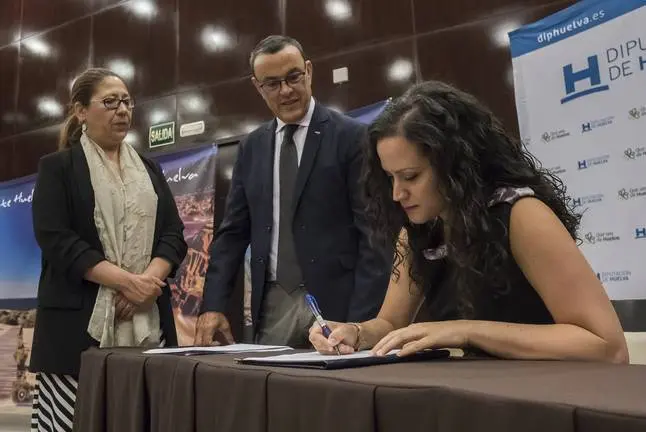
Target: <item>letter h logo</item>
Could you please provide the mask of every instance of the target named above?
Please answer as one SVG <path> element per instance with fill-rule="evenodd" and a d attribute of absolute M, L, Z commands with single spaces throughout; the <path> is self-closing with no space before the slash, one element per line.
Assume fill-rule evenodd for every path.
<path fill-rule="evenodd" d="M 587 57 L 588 66 L 587 68 L 574 72 L 572 63 L 564 66 L 563 67 L 563 73 L 566 96 L 561 101 L 561 105 L 578 98 L 594 93 L 609 90 L 609 86 L 601 84 L 600 70 L 597 55 Z M 584 90 L 577 92 L 576 89 L 576 83 L 584 80 L 589 80 L 590 84 L 590 87 Z"/>
<path fill-rule="evenodd" d="M 582 205 L 582 199 L 580 198 L 574 198 L 573 201 L 573 206 L 577 207 Z"/>
<path fill-rule="evenodd" d="M 642 227 L 643 228 L 636 228 L 635 231 L 635 239 L 646 239 L 646 228 Z"/>
<path fill-rule="evenodd" d="M 587 161 L 585 160 L 580 160 L 582 161 L 578 161 L 578 169 L 580 170 L 585 169 L 589 166 L 587 166 Z"/>

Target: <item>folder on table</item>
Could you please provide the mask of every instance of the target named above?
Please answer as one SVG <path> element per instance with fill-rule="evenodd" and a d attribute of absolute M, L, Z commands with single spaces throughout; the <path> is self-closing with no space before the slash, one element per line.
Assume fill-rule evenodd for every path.
<path fill-rule="evenodd" d="M 375 356 L 369 350 L 361 351 L 352 354 L 340 355 L 326 355 L 315 352 L 310 352 L 260 357 L 246 357 L 235 360 L 242 364 L 265 366 L 275 366 L 304 368 L 327 369 L 339 369 L 361 367 L 375 365 L 418 361 L 448 358 L 450 354 L 449 350 L 439 349 L 441 350 L 427 350 L 403 357 L 398 357 L 396 353 L 400 350 L 394 350 L 383 356 Z"/>

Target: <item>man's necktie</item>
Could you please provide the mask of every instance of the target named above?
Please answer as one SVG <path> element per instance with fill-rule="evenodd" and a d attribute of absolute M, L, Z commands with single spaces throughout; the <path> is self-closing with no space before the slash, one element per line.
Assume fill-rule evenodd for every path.
<path fill-rule="evenodd" d="M 302 274 L 296 254 L 292 228 L 294 191 L 298 170 L 298 159 L 297 150 L 293 138 L 294 133 L 299 125 L 285 125 L 283 140 L 281 145 L 279 169 L 280 199 L 279 234 L 276 277 L 279 284 L 287 291 L 291 293 L 302 283 Z"/>

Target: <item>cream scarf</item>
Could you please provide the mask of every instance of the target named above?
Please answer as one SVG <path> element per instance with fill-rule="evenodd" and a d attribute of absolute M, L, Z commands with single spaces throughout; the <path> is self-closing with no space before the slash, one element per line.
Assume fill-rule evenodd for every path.
<path fill-rule="evenodd" d="M 83 132 L 81 139 L 81 145 L 87 161 L 95 197 L 94 220 L 106 258 L 111 263 L 133 274 L 142 274 L 150 263 L 156 219 L 157 199 L 150 177 L 143 162 L 135 150 L 125 142 L 121 144 L 119 161 L 118 165 L 108 159 L 104 151 Z M 123 346 L 158 346 L 161 338 L 159 311 L 155 302 L 149 311 L 137 312 L 131 321 L 116 321 L 115 316 L 115 291 L 101 284 L 87 330 L 91 337 L 100 342 L 100 347 Z"/>

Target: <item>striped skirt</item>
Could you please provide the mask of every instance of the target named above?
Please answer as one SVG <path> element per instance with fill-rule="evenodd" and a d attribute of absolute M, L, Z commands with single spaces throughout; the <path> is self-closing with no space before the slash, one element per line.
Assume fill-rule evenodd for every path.
<path fill-rule="evenodd" d="M 67 375 L 48 374 L 44 373 L 38 373 L 36 379 L 37 381 L 33 399 L 33 408 L 31 422 L 31 432 L 38 432 L 45 431 L 50 432 L 63 432 L 72 431 L 73 425 L 74 411 L 78 382 L 74 377 Z"/>

